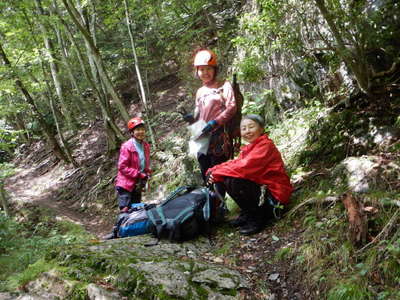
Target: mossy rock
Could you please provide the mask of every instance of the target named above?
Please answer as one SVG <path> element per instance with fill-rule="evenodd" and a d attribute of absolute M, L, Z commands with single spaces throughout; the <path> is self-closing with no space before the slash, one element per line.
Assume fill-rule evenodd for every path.
<path fill-rule="evenodd" d="M 236 271 L 221 265 L 211 263 L 202 259 L 204 253 L 212 250 L 208 240 L 202 237 L 186 243 L 171 243 L 167 241 L 161 241 L 156 246 L 146 246 L 155 241 L 149 234 L 135 237 L 113 240 L 82 245 L 76 245 L 54 250 L 47 258 L 58 265 L 61 272 L 57 282 L 75 282 L 76 295 L 82 295 L 82 289 L 85 293 L 97 291 L 97 294 L 106 294 L 98 284 L 106 282 L 112 297 L 119 295 L 128 299 L 239 299 L 239 290 L 248 287 L 246 280 Z M 71 291 L 71 285 L 69 285 L 68 291 Z M 35 294 L 40 294 L 36 288 Z M 61 299 L 66 298 L 61 294 Z"/>

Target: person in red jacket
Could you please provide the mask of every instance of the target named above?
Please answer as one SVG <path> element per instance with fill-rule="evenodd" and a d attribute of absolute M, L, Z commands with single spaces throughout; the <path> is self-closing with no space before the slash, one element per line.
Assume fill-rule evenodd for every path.
<path fill-rule="evenodd" d="M 240 233 L 246 235 L 257 233 L 263 229 L 269 215 L 271 215 L 275 202 L 284 205 L 288 204 L 290 196 L 293 190 L 290 180 L 285 170 L 283 161 L 279 151 L 271 140 L 264 131 L 264 121 L 259 115 L 248 115 L 243 117 L 240 126 L 242 138 L 249 144 L 242 148 L 238 158 L 223 163 L 208 169 L 207 174 L 209 183 L 223 183 L 228 193 L 238 205 L 241 210 L 239 217 L 232 222 L 232 226 L 240 226 Z M 266 192 L 268 200 L 260 206 L 261 186 L 266 186 L 267 190 Z"/>
<path fill-rule="evenodd" d="M 141 203 L 141 193 L 150 175 L 150 145 L 145 140 L 145 135 L 146 133 L 144 121 L 139 117 L 135 117 L 128 121 L 127 126 L 132 138 L 122 144 L 119 157 L 118 166 L 118 171 L 115 184 L 118 195 L 119 208 L 123 212 L 128 211 L 132 203 Z"/>

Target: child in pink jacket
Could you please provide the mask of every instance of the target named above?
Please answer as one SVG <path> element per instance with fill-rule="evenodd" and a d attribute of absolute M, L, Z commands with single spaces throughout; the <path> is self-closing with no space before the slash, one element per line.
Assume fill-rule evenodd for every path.
<path fill-rule="evenodd" d="M 118 171 L 115 185 L 118 195 L 119 208 L 123 212 L 127 212 L 129 209 L 132 203 L 141 203 L 141 193 L 150 175 L 150 145 L 144 140 L 146 132 L 143 119 L 136 117 L 128 121 L 127 125 L 132 137 L 121 146 L 118 164 Z"/>

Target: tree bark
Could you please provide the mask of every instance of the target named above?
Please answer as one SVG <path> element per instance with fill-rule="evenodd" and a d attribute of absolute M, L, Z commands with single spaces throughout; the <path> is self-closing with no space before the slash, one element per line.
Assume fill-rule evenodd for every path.
<path fill-rule="evenodd" d="M 58 66 L 56 63 L 57 60 L 52 42 L 49 37 L 48 31 L 45 25 L 39 17 L 38 20 L 39 26 L 43 36 L 43 40 L 45 45 L 46 50 L 47 50 L 50 57 L 49 63 L 52 77 L 54 84 L 56 93 L 60 102 L 62 112 L 65 117 L 68 124 L 71 129 L 75 130 L 77 122 L 71 113 L 69 108 L 67 107 L 61 82 L 59 77 L 59 73 Z M 45 16 L 43 8 L 41 4 L 41 0 L 35 0 L 36 7 L 38 12 L 39 16 Z"/>
<path fill-rule="evenodd" d="M 365 244 L 367 236 L 368 228 L 367 223 L 367 219 L 365 213 L 364 213 L 362 204 L 354 197 L 350 194 L 345 194 L 345 195 L 342 201 L 347 211 L 349 222 L 349 233 L 348 233 L 350 241 L 355 245 L 358 246 Z"/>
<path fill-rule="evenodd" d="M 131 28 L 131 22 L 129 14 L 128 5 L 127 0 L 124 0 L 126 19 L 126 21 L 130 38 L 131 46 L 134 58 L 135 68 L 138 80 L 141 93 L 141 97 L 145 110 L 146 120 L 148 125 L 150 136 L 152 143 L 155 147 L 155 144 L 156 146 L 155 139 L 152 128 L 149 121 L 149 117 L 150 111 L 147 102 L 145 90 L 143 83 L 138 60 L 136 53 L 135 45 L 133 36 Z"/>
<path fill-rule="evenodd" d="M 28 91 L 24 86 L 22 82 L 19 78 L 14 75 L 15 84 L 20 91 L 23 95 L 26 101 L 31 107 L 34 114 L 35 114 L 41 128 L 46 136 L 48 141 L 51 146 L 54 153 L 57 158 L 64 161 L 69 162 L 53 134 L 52 128 L 47 124 L 44 118 L 38 109 L 33 99 Z M 0 43 L 0 55 L 6 66 L 11 70 L 12 68 L 11 64 L 6 55 Z"/>
<path fill-rule="evenodd" d="M 116 104 L 124 121 L 127 122 L 129 119 L 129 114 L 122 101 L 118 95 L 107 73 L 102 59 L 99 51 L 95 45 L 93 40 L 88 31 L 81 23 L 79 20 L 80 15 L 74 6 L 70 4 L 68 0 L 62 0 L 62 1 L 74 23 L 82 34 L 84 39 L 88 44 L 90 48 L 90 55 L 92 56 L 100 75 L 101 79 L 104 83 L 108 91 L 112 97 Z"/>
<path fill-rule="evenodd" d="M 5 189 L 4 188 L 4 183 L 0 178 L 0 196 L 1 202 L 4 212 L 6 216 L 10 216 L 9 205 L 8 206 L 8 201 Z"/>
<path fill-rule="evenodd" d="M 371 83 L 371 75 L 367 65 L 365 61 L 365 56 L 362 52 L 362 47 L 355 42 L 353 42 L 353 46 L 354 50 L 350 49 L 346 46 L 341 33 L 336 25 L 333 16 L 329 12 L 325 4 L 325 0 L 314 0 L 323 17 L 327 23 L 337 43 L 335 49 L 338 54 L 343 60 L 354 75 L 357 81 L 359 87 L 362 91 L 368 95 L 370 95 Z"/>

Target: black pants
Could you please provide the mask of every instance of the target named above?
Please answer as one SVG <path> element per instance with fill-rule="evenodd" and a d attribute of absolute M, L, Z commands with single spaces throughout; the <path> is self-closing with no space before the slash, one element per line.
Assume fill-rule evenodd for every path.
<path fill-rule="evenodd" d="M 272 212 L 273 208 L 270 203 L 266 201 L 260 206 L 261 187 L 256 183 L 252 181 L 244 179 L 231 177 L 224 177 L 224 186 L 228 193 L 237 204 L 244 213 L 258 222 L 264 222 L 272 216 Z"/>
<path fill-rule="evenodd" d="M 118 200 L 119 208 L 121 209 L 125 207 L 126 207 L 130 208 L 131 204 L 136 203 L 140 203 L 141 201 L 141 192 L 136 189 L 136 188 L 131 192 L 128 191 L 121 187 L 116 187 L 116 188 L 118 195 Z"/>
<path fill-rule="evenodd" d="M 197 157 L 199 163 L 202 176 L 202 177 L 205 182 L 206 176 L 206 171 L 210 168 L 214 166 L 224 162 L 228 160 L 227 159 L 224 155 L 220 156 L 216 156 L 211 154 L 199 154 Z"/>
<path fill-rule="evenodd" d="M 209 147 L 207 154 L 198 154 L 197 158 L 199 163 L 203 180 L 205 180 L 206 174 L 207 169 L 224 162 L 228 160 L 229 157 L 227 155 L 224 151 L 224 131 L 223 127 L 219 127 L 215 132 L 213 132 L 210 138 Z"/>

